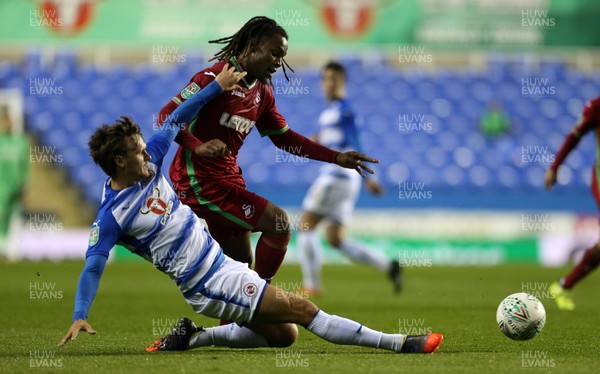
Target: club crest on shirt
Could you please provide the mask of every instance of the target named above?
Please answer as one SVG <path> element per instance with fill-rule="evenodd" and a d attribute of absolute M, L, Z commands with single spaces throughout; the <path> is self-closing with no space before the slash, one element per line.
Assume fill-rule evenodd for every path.
<path fill-rule="evenodd" d="M 183 99 L 188 99 L 196 93 L 200 91 L 201 89 L 196 83 L 192 82 L 182 90 L 180 94 Z"/>
<path fill-rule="evenodd" d="M 140 209 L 140 213 L 145 215 L 151 212 L 155 214 L 163 216 L 161 220 L 161 224 L 165 224 L 166 221 L 172 210 L 173 203 L 171 200 L 167 203 L 160 197 L 161 193 L 159 187 L 154 187 L 152 195 L 147 198 L 144 204 Z"/>
<path fill-rule="evenodd" d="M 243 291 L 244 295 L 248 297 L 252 297 L 255 296 L 258 290 L 257 286 L 253 283 L 248 283 L 243 286 Z"/>
<path fill-rule="evenodd" d="M 254 215 L 255 211 L 255 207 L 253 205 L 249 204 L 245 204 L 241 206 L 243 210 L 246 218 L 250 218 Z"/>

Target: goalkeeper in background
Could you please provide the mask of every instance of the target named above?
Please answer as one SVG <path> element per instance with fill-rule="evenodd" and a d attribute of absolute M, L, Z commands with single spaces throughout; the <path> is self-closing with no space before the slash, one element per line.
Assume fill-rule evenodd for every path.
<path fill-rule="evenodd" d="M 29 173 L 28 156 L 28 149 L 29 143 L 27 137 L 21 134 L 16 134 L 13 130 L 8 105 L 0 104 L 0 174 L 4 180 L 0 184 L 0 256 L 7 256 L 15 248 L 9 248 L 9 241 L 11 224 L 18 215 L 21 210 L 21 203 L 23 196 L 24 188 L 27 182 Z"/>

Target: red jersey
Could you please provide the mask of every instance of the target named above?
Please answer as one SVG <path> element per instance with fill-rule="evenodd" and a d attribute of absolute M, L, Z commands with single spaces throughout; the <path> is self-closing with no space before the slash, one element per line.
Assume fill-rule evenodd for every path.
<path fill-rule="evenodd" d="M 289 129 L 282 115 L 277 111 L 273 94 L 270 86 L 257 80 L 253 84 L 241 91 L 237 90 L 223 92 L 202 108 L 196 118 L 189 124 L 188 131 L 181 131 L 178 141 L 181 145 L 178 150 L 170 168 L 170 177 L 174 184 L 189 181 L 188 172 L 193 171 L 198 180 L 213 180 L 217 178 L 241 178 L 241 171 L 237 163 L 237 155 L 246 137 L 255 126 L 262 136 L 282 134 Z M 206 69 L 195 74 L 188 85 L 161 110 L 159 118 L 164 120 L 175 108 L 192 95 L 206 86 L 215 79 L 217 74 L 221 72 L 226 61 L 221 61 Z M 230 155 L 221 157 L 201 157 L 194 154 L 190 149 L 194 149 L 199 145 L 213 139 L 220 139 L 228 148 Z M 230 61 L 241 71 L 234 59 Z"/>
<path fill-rule="evenodd" d="M 600 127 L 600 96 L 586 103 L 585 107 L 581 118 L 566 138 L 557 154 L 554 162 L 551 167 L 555 172 L 561 164 L 562 164 L 568 155 L 578 144 L 582 136 L 593 130 L 595 133 L 595 137 L 597 150 L 596 155 L 596 167 L 600 166 L 599 158 L 600 154 L 600 135 L 598 130 Z"/>

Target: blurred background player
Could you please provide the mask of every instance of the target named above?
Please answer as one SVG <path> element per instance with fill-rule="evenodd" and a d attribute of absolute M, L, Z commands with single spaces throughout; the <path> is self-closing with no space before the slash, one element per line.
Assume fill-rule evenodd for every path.
<path fill-rule="evenodd" d="M 394 285 L 394 292 L 401 292 L 401 270 L 398 261 L 390 261 L 381 253 L 360 242 L 344 237 L 344 227 L 350 219 L 359 195 L 361 184 L 361 177 L 351 170 L 343 169 L 335 165 L 324 165 L 319 176 L 313 183 L 304 199 L 303 208 L 298 236 L 299 255 L 303 277 L 303 288 L 309 294 L 319 295 L 322 291 L 321 274 L 321 250 L 317 226 L 323 219 L 327 219 L 326 237 L 329 244 L 354 261 L 372 266 L 388 274 Z M 323 67 L 321 86 L 328 104 L 319 117 L 319 131 L 316 137 L 317 142 L 329 148 L 345 151 L 352 150 L 361 151 L 357 127 L 358 119 L 346 97 L 346 70 L 339 62 L 329 62 Z M 373 177 L 367 177 L 365 185 L 368 191 L 375 195 L 383 194 L 383 188 Z"/>
<path fill-rule="evenodd" d="M 583 136 L 593 130 L 596 138 L 596 147 L 600 150 L 598 129 L 600 124 L 600 97 L 597 97 L 586 104 L 581 118 L 566 138 L 556 156 L 555 160 L 545 175 L 545 187 L 550 190 L 557 180 L 557 173 L 558 169 L 572 150 L 576 148 Z M 553 296 L 559 309 L 564 310 L 573 310 L 575 307 L 570 291 L 575 285 L 600 264 L 600 240 L 593 246 L 585 250 L 583 256 L 579 262 L 566 277 L 561 278 L 559 282 L 554 282 L 549 289 Z M 592 172 L 592 179 L 591 190 L 598 207 L 600 208 L 599 172 L 600 160 L 596 159 Z"/>
<path fill-rule="evenodd" d="M 273 93 L 269 84 L 273 74 L 282 66 L 287 78 L 285 58 L 288 47 L 288 33 L 273 20 L 267 17 L 254 17 L 232 36 L 210 41 L 225 45 L 213 58 L 219 61 L 211 67 L 195 74 L 188 85 L 161 110 L 159 117 L 164 120 L 180 104 L 211 82 L 226 63 L 231 63 L 240 71 L 248 72 L 241 85 L 244 89 L 221 95 L 201 110 L 198 115 L 176 139 L 181 146 L 178 150 L 170 169 L 170 177 L 183 202 L 191 207 L 198 216 L 206 220 L 212 236 L 220 243 L 227 255 L 239 261 L 253 263 L 250 236 L 251 231 L 263 232 L 257 243 L 255 269 L 262 278 L 269 279 L 275 275 L 284 258 L 290 238 L 289 220 L 285 211 L 262 197 L 246 189 L 246 184 L 237 161 L 238 152 L 249 132 L 256 126 L 262 136 L 268 136 L 275 146 L 286 151 L 324 162 L 335 163 L 346 168 L 354 169 L 364 176 L 362 169 L 372 173 L 361 161 L 378 162 L 357 152 L 341 153 L 315 143 L 290 129 L 282 115 L 276 109 Z"/>
<path fill-rule="evenodd" d="M 7 245 L 12 223 L 16 221 L 21 211 L 21 205 L 29 173 L 29 160 L 28 156 L 29 148 L 29 142 L 26 136 L 22 134 L 17 134 L 13 129 L 8 105 L 0 105 L 0 174 L 4 180 L 0 184 L 0 256 L 9 255 Z M 10 249 L 14 251 L 15 247 Z"/>

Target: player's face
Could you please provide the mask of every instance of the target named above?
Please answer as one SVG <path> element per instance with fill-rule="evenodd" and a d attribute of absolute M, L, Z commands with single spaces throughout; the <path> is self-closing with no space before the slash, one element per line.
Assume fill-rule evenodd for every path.
<path fill-rule="evenodd" d="M 288 45 L 287 40 L 284 36 L 274 35 L 273 37 L 267 38 L 260 43 L 257 44 L 254 50 L 250 51 L 245 60 L 244 64 L 249 76 L 258 80 L 263 83 L 267 83 L 272 76 L 283 64 L 283 58 L 287 55 Z"/>
<path fill-rule="evenodd" d="M 148 167 L 148 163 L 151 159 L 151 157 L 146 151 L 146 144 L 141 135 L 133 135 L 128 142 L 130 147 L 125 157 L 125 175 L 127 175 L 131 181 L 136 182 L 149 179 L 152 175 Z"/>
<path fill-rule="evenodd" d="M 345 82 L 343 75 L 339 72 L 335 71 L 331 69 L 326 69 L 323 73 L 321 83 L 322 89 L 325 96 L 328 100 L 332 100 L 340 97 L 342 92 L 344 88 Z"/>

